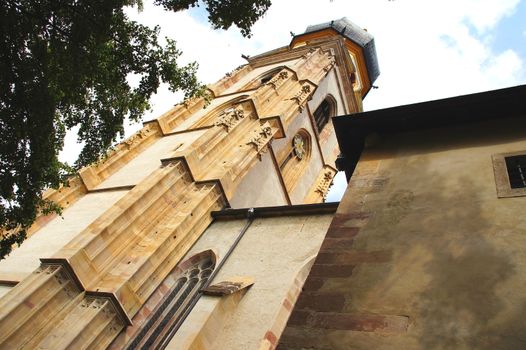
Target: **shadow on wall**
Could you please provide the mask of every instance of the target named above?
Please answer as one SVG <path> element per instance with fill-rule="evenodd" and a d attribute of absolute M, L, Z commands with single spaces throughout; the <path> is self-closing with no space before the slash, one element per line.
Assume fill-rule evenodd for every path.
<path fill-rule="evenodd" d="M 526 349 L 526 293 L 526 240 L 522 200 L 497 199 L 493 182 L 490 153 L 476 145 L 498 144 L 491 135 L 500 131 L 487 128 L 476 138 L 465 139 L 463 132 L 453 133 L 449 130 L 433 138 L 424 133 L 415 137 L 402 136 L 379 143 L 366 151 L 336 214 L 281 340 L 282 349 Z M 455 142 L 456 147 L 450 147 L 450 141 Z"/>
<path fill-rule="evenodd" d="M 477 187 L 470 176 L 446 172 L 432 167 L 432 161 L 426 156 L 408 157 L 404 164 L 397 163 L 396 169 L 389 172 L 390 180 L 382 197 L 376 194 L 374 208 L 383 208 L 370 223 L 373 231 L 361 242 L 371 249 L 379 248 L 374 238 L 379 238 L 385 249 L 393 248 L 393 263 L 384 277 L 396 285 L 388 287 L 377 279 L 383 287 L 387 301 L 391 289 L 405 290 L 408 299 L 405 305 L 411 321 L 407 336 L 415 337 L 422 349 L 517 349 L 526 347 L 526 329 L 524 295 L 524 271 L 519 276 L 513 258 L 515 232 L 503 239 L 491 218 L 491 210 L 483 205 L 500 205 L 479 195 L 483 189 Z M 380 296 L 379 291 L 360 291 L 366 295 L 376 294 Z M 358 247 L 361 239 L 357 237 Z M 386 202 L 385 193 L 389 196 Z"/>

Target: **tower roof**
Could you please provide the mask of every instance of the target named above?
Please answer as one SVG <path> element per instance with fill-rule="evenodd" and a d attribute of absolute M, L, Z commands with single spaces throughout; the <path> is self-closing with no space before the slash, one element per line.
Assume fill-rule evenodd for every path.
<path fill-rule="evenodd" d="M 368 74 L 371 85 L 377 79 L 380 73 L 374 40 L 374 37 L 365 30 L 355 24 L 345 17 L 343 18 L 320 24 L 308 26 L 302 35 L 322 31 L 328 29 L 332 29 L 362 48 Z"/>

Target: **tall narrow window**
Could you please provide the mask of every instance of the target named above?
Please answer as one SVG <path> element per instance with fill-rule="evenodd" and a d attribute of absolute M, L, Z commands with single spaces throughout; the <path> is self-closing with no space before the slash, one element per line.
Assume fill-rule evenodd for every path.
<path fill-rule="evenodd" d="M 170 273 L 162 284 L 147 302 L 144 307 L 152 311 L 145 311 L 141 309 L 133 320 L 135 325 L 124 333 L 123 337 L 132 336 L 124 341 L 128 344 L 123 348 L 130 349 L 146 349 L 161 348 L 169 342 L 173 335 L 173 329 L 182 319 L 187 310 L 192 307 L 192 300 L 197 296 L 198 292 L 208 280 L 215 267 L 215 254 L 211 251 L 205 251 L 194 256 L 182 263 Z"/>
<path fill-rule="evenodd" d="M 518 156 L 505 157 L 506 166 L 509 180 L 510 182 L 510 186 L 512 189 L 519 188 L 526 188 L 526 155 L 516 155 Z"/>
<path fill-rule="evenodd" d="M 314 113 L 314 117 L 316 125 L 318 132 L 321 132 L 322 130 L 329 121 L 331 117 L 335 115 L 336 108 L 336 104 L 332 96 L 327 96 L 317 108 Z"/>

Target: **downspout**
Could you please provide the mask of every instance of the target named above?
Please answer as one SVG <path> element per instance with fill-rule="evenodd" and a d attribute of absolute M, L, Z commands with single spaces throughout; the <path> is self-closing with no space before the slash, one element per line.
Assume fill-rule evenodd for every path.
<path fill-rule="evenodd" d="M 216 276 L 220 271 L 236 247 L 251 225 L 255 217 L 255 212 L 254 208 L 247 209 L 247 220 L 244 226 L 240 231 L 238 235 L 223 258 L 216 267 L 203 286 L 190 301 L 188 306 L 178 322 L 174 324 L 170 330 L 166 334 L 157 348 L 159 350 L 164 350 L 175 334 L 182 325 L 188 316 L 203 294 L 202 290 L 206 289 L 212 282 Z"/>

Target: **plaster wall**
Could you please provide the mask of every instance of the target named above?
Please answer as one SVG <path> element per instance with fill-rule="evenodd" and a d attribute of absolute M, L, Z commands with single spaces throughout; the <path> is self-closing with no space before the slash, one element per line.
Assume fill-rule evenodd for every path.
<path fill-rule="evenodd" d="M 32 235 L 19 247 L 13 250 L 11 254 L 5 259 L 0 262 L 0 280 L 8 280 L 19 281 L 34 271 L 40 264 L 39 258 L 48 258 L 74 238 L 79 233 L 86 228 L 96 219 L 112 206 L 129 191 L 125 190 L 119 190 L 87 194 L 65 210 L 62 215 L 54 218 L 46 225 Z"/>
<path fill-rule="evenodd" d="M 411 132 L 384 137 L 364 151 L 307 281 L 281 342 L 283 349 L 299 349 L 306 346 L 323 349 L 520 349 L 526 348 L 525 294 L 526 278 L 526 223 L 524 216 L 526 197 L 497 198 L 491 155 L 498 153 L 526 150 L 525 121 L 504 120 L 466 126 Z"/>
<path fill-rule="evenodd" d="M 217 283 L 234 276 L 249 276 L 254 278 L 255 282 L 238 304 L 227 321 L 219 325 L 215 333 L 216 338 L 210 349 L 258 349 L 267 332 L 282 315 L 280 311 L 290 289 L 294 287 L 295 278 L 300 270 L 307 264 L 312 263 L 312 258 L 317 253 L 333 214 L 305 216 L 265 218 L 256 219 L 252 224 L 212 283 Z M 211 225 L 192 249 L 187 257 L 207 249 L 212 249 L 218 254 L 218 263 L 223 257 L 247 220 L 235 220 L 233 221 L 217 221 Z M 200 314 L 210 309 L 210 298 L 202 298 L 197 304 L 170 344 L 169 349 L 180 349 L 186 338 L 200 331 L 194 326 L 200 324 Z"/>
<path fill-rule="evenodd" d="M 256 207 L 271 206 L 288 205 L 286 195 L 275 166 L 271 156 L 268 152 L 262 155 L 262 159 L 251 169 L 238 186 L 234 195 L 230 202 L 231 208 L 239 208 Z"/>

